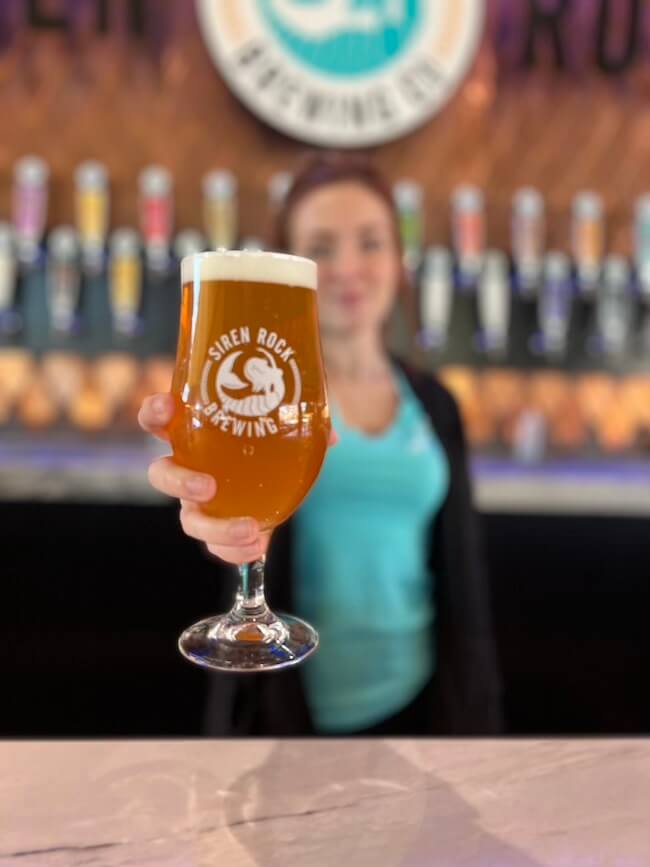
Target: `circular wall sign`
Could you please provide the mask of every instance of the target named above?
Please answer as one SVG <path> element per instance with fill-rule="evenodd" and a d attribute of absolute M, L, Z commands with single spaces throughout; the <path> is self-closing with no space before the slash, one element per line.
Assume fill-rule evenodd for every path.
<path fill-rule="evenodd" d="M 422 124 L 450 99 L 474 59 L 482 30 L 485 0 L 196 0 L 202 33 L 216 66 L 237 96 L 259 117 L 277 129 L 297 139 L 322 146 L 360 147 L 382 143 L 396 138 Z"/>

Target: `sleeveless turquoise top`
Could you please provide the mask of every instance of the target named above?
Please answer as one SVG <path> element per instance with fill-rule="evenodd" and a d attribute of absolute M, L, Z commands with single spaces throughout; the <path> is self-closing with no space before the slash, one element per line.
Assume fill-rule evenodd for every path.
<path fill-rule="evenodd" d="M 341 441 L 328 452 L 321 475 L 296 516 L 295 561 L 297 613 L 318 628 L 321 641 L 319 650 L 303 667 L 306 694 L 316 729 L 325 732 L 350 732 L 373 726 L 407 706 L 430 678 L 435 668 L 432 628 L 435 615 L 432 592 L 433 578 L 426 567 L 431 544 L 430 526 L 448 491 L 449 469 L 446 455 L 424 410 L 401 371 L 396 371 L 401 398 L 394 421 L 381 435 L 371 436 L 348 426 L 333 406 L 332 419 Z"/>

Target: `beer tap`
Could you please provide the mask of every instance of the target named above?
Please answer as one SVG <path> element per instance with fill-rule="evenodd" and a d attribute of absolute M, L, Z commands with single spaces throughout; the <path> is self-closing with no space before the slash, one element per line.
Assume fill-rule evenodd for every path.
<path fill-rule="evenodd" d="M 642 321 L 640 330 L 642 351 L 650 355 L 650 194 L 645 194 L 637 199 L 635 210 L 634 253 L 638 288 L 639 294 L 644 308 L 641 312 Z"/>
<path fill-rule="evenodd" d="M 81 244 L 83 267 L 87 273 L 95 275 L 101 272 L 104 261 L 104 255 L 109 223 L 109 202 L 108 173 L 104 165 L 95 161 L 88 161 L 81 164 L 75 172 L 76 188 L 76 218 Z"/>
<path fill-rule="evenodd" d="M 135 230 L 128 228 L 120 228 L 113 232 L 110 239 L 109 294 L 114 329 L 117 334 L 131 337 L 139 331 L 139 314 L 142 297 L 142 269 L 140 237 Z"/>
<path fill-rule="evenodd" d="M 431 247 L 425 255 L 421 284 L 420 309 L 422 327 L 421 342 L 424 347 L 442 351 L 446 345 L 453 304 L 453 293 L 454 287 L 452 254 L 447 247 Z"/>
<path fill-rule="evenodd" d="M 650 306 L 650 194 L 646 194 L 637 198 L 635 209 L 634 242 L 634 256 L 640 295 L 646 306 Z"/>
<path fill-rule="evenodd" d="M 456 188 L 452 196 L 452 238 L 458 264 L 460 286 L 465 289 L 475 286 L 482 268 L 486 235 L 485 224 L 484 199 L 482 191 L 476 187 L 466 185 Z"/>
<path fill-rule="evenodd" d="M 238 232 L 237 179 L 233 173 L 223 170 L 209 172 L 203 179 L 203 206 L 205 229 L 211 250 L 226 249 L 233 249 L 236 244 Z"/>
<path fill-rule="evenodd" d="M 173 247 L 175 258 L 179 261 L 189 255 L 200 253 L 206 251 L 207 247 L 206 239 L 202 233 L 194 229 L 185 229 L 177 234 Z"/>
<path fill-rule="evenodd" d="M 629 263 L 622 255 L 610 254 L 604 260 L 601 280 L 596 301 L 596 318 L 599 349 L 607 355 L 618 356 L 624 354 L 628 341 L 632 317 L 630 286 L 631 277 Z"/>
<path fill-rule="evenodd" d="M 287 171 L 279 171 L 272 175 L 267 186 L 269 206 L 271 211 L 275 213 L 279 210 L 283 203 L 293 182 L 293 174 Z"/>
<path fill-rule="evenodd" d="M 593 296 L 597 287 L 601 269 L 604 247 L 604 212 L 602 200 L 595 192 L 581 192 L 574 197 L 572 208 L 572 224 L 571 237 L 572 251 L 575 264 L 578 289 L 583 296 L 589 298 Z"/>
<path fill-rule="evenodd" d="M 485 255 L 483 268 L 478 282 L 478 313 L 481 330 L 477 340 L 478 345 L 489 354 L 503 354 L 507 349 L 511 307 L 511 293 L 510 289 L 507 257 L 503 252 L 496 250 L 488 250 Z"/>
<path fill-rule="evenodd" d="M 532 297 L 537 292 L 541 278 L 544 249 L 545 229 L 544 200 L 538 191 L 529 187 L 518 189 L 513 198 L 512 213 L 512 250 L 518 287 L 522 297 Z"/>
<path fill-rule="evenodd" d="M 141 173 L 139 181 L 140 191 L 140 211 L 142 234 L 144 241 L 147 267 L 152 271 L 159 274 L 165 272 L 169 265 L 169 256 L 173 225 L 173 186 L 171 174 L 165 169 L 159 166 L 150 166 Z"/>
<path fill-rule="evenodd" d="M 567 255 L 559 251 L 549 251 L 544 258 L 543 267 L 543 282 L 538 296 L 537 311 L 540 334 L 533 337 L 532 342 L 533 351 L 543 353 L 551 357 L 563 356 L 566 350 L 572 303 L 571 265 Z"/>
<path fill-rule="evenodd" d="M 11 334 L 19 330 L 22 323 L 21 317 L 15 309 L 15 302 L 17 282 L 17 268 L 15 238 L 12 226 L 8 223 L 0 223 L 0 333 Z"/>
<path fill-rule="evenodd" d="M 47 282 L 47 296 L 51 325 L 54 330 L 66 336 L 71 335 L 75 330 L 81 287 L 80 253 L 79 236 L 72 226 L 60 226 L 51 232 L 48 239 Z"/>
<path fill-rule="evenodd" d="M 241 246 L 242 250 L 251 251 L 264 251 L 264 245 L 261 239 L 253 236 L 246 236 L 242 241 Z"/>
<path fill-rule="evenodd" d="M 402 180 L 394 185 L 393 194 L 398 213 L 401 239 L 404 255 L 404 264 L 411 277 L 415 274 L 421 262 L 422 256 L 423 222 L 423 192 L 421 186 L 411 180 Z"/>
<path fill-rule="evenodd" d="M 49 169 L 46 163 L 38 157 L 28 156 L 17 161 L 14 170 L 13 206 L 13 221 L 19 262 L 26 267 L 31 267 L 37 262 L 39 255 L 39 248 L 45 229 L 47 220 Z"/>

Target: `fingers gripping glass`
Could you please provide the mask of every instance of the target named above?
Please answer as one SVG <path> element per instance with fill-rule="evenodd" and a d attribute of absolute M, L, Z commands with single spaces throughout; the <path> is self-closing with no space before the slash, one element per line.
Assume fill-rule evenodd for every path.
<path fill-rule="evenodd" d="M 326 451 L 330 428 L 317 319 L 316 265 L 309 260 L 271 252 L 208 252 L 187 257 L 182 262 L 182 300 L 177 358 L 172 389 L 177 407 L 169 430 L 175 461 L 182 466 L 215 476 L 218 490 L 213 500 L 201 507 L 206 514 L 223 519 L 251 516 L 267 531 L 284 522 L 301 503 L 317 477 Z M 228 614 L 209 618 L 189 627 L 179 639 L 180 650 L 188 660 L 213 670 L 252 671 L 282 668 L 298 663 L 316 649 L 319 636 L 311 626 L 295 617 L 275 615 L 267 606 L 264 593 L 264 558 L 239 566 L 240 584 L 232 610 Z"/>

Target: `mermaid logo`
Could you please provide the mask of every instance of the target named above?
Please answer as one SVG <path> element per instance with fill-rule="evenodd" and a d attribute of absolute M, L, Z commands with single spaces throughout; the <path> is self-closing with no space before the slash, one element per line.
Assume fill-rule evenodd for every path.
<path fill-rule="evenodd" d="M 316 70 L 331 76 L 357 76 L 380 70 L 404 53 L 422 20 L 422 5 L 425 0 L 372 0 L 363 4 L 349 0 L 322 0 L 316 3 L 303 0 L 261 0 L 260 7 L 270 28 L 283 46 L 299 61 Z"/>
<path fill-rule="evenodd" d="M 450 99 L 475 56 L 483 24 L 485 0 L 196 0 L 202 32 L 218 69 L 243 102 L 269 124 L 298 139 L 325 146 L 362 147 L 391 140 L 420 125 Z"/>
<path fill-rule="evenodd" d="M 228 355 L 219 368 L 216 379 L 216 388 L 219 399 L 224 410 L 246 418 L 260 417 L 273 412 L 281 403 L 285 395 L 284 376 L 282 370 L 278 368 L 274 358 L 268 351 L 262 349 L 263 357 L 256 355 L 246 361 L 243 368 L 245 382 L 234 372 L 233 367 L 242 354 L 241 350 Z"/>
<path fill-rule="evenodd" d="M 264 437 L 294 424 L 298 416 L 302 389 L 302 380 L 295 356 L 295 350 L 275 332 L 261 327 L 255 333 L 247 326 L 241 326 L 219 336 L 210 347 L 203 369 L 200 387 L 203 414 L 222 431 L 240 437 Z"/>

